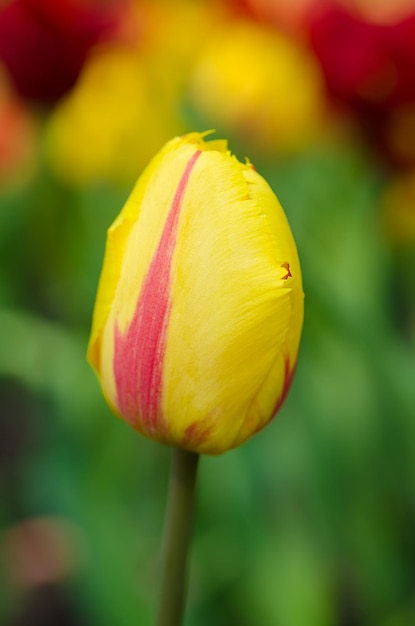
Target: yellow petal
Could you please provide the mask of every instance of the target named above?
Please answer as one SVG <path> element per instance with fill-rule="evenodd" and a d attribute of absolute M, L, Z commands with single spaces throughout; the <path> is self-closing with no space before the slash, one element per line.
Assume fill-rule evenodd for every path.
<path fill-rule="evenodd" d="M 175 253 L 173 274 L 175 278 L 165 358 L 164 381 L 164 409 L 171 439 L 182 445 L 196 446 L 204 452 L 219 452 L 239 444 L 271 418 L 285 383 L 287 361 L 292 369 L 295 365 L 302 319 L 302 298 L 301 275 L 295 246 L 284 214 L 275 196 L 262 178 L 248 166 L 242 165 L 226 153 L 203 153 L 193 174 L 184 203 Z M 293 275 L 287 279 L 285 264 L 289 264 Z M 293 303 L 300 309 L 293 313 Z"/>

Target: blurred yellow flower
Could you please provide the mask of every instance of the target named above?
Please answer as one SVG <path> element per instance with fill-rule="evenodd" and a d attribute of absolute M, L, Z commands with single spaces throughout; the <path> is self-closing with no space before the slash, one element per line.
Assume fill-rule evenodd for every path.
<path fill-rule="evenodd" d="M 325 102 L 323 84 L 318 67 L 310 53 L 297 42 L 276 31 L 254 23 L 240 21 L 229 24 L 216 35 L 211 38 L 204 51 L 190 81 L 191 99 L 210 126 L 217 126 L 247 138 L 263 150 L 289 151 L 301 149 L 320 133 Z"/>
<path fill-rule="evenodd" d="M 169 142 L 153 160 L 138 181 L 123 210 L 109 230 L 105 257 L 95 306 L 88 358 L 98 376 L 106 399 L 115 412 L 141 433 L 162 442 L 202 453 L 217 454 L 239 445 L 268 423 L 281 405 L 289 389 L 296 363 L 303 318 L 303 297 L 301 272 L 295 244 L 283 210 L 269 186 L 249 163 L 242 164 L 229 152 L 225 141 L 204 142 L 204 134 L 194 133 Z"/>
<path fill-rule="evenodd" d="M 152 2 L 143 1 L 132 7 L 126 17 L 124 45 L 114 43 L 97 47 L 85 66 L 77 85 L 51 115 L 46 134 L 46 154 L 55 173 L 66 182 L 83 185 L 102 180 L 119 183 L 131 183 L 156 151 L 172 136 L 186 131 L 186 123 L 181 109 L 183 96 L 189 72 L 200 49 L 222 18 L 221 2 L 200 1 L 191 3 L 180 0 L 169 2 L 159 0 Z"/>
<path fill-rule="evenodd" d="M 162 81 L 175 82 L 183 86 L 187 80 L 188 73 L 195 63 L 195 59 L 206 42 L 211 39 L 212 33 L 222 26 L 227 17 L 226 3 L 216 0 L 160 0 L 141 0 L 140 4 L 143 27 L 142 40 L 140 44 L 140 49 L 146 58 L 146 62 L 152 65 L 154 74 Z"/>
<path fill-rule="evenodd" d="M 98 49 L 86 65 L 77 86 L 52 112 L 46 130 L 46 153 L 51 167 L 60 178 L 70 183 L 84 185 L 102 180 L 119 183 L 131 183 L 152 156 L 172 134 L 178 133 L 181 127 L 170 92 L 163 90 L 163 84 L 154 82 L 147 66 L 136 50 L 132 48 L 111 45 Z"/>

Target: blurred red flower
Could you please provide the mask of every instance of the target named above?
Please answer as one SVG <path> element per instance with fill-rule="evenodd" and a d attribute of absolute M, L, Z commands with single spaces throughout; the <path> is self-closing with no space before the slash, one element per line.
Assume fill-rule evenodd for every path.
<path fill-rule="evenodd" d="M 391 123 L 395 124 L 396 117 L 402 107 L 406 109 L 415 105 L 415 12 L 393 23 L 381 23 L 367 20 L 335 4 L 320 13 L 310 25 L 310 34 L 311 44 L 320 62 L 329 93 L 337 102 L 347 105 L 358 116 L 364 128 L 378 144 L 382 146 L 393 160 L 400 161 L 406 156 L 395 151 L 396 143 L 391 139 Z"/>
<path fill-rule="evenodd" d="M 64 94 L 74 85 L 91 46 L 110 37 L 115 33 L 123 3 L 113 1 L 104 3 L 93 0 L 13 0 L 0 7 L 0 59 L 4 64 L 17 91 L 24 98 L 45 102 L 53 102 Z"/>
<path fill-rule="evenodd" d="M 380 111 L 391 106 L 415 100 L 415 74 L 414 70 L 415 58 L 415 13 L 394 24 L 382 24 L 367 21 L 338 6 L 332 6 L 317 17 L 312 24 L 310 29 L 312 45 L 320 61 L 330 93 L 360 110 Z"/>

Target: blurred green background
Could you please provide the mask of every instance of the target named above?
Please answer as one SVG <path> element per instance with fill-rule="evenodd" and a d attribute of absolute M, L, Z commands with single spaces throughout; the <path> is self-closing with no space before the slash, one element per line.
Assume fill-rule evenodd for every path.
<path fill-rule="evenodd" d="M 109 626 L 153 623 L 159 582 L 159 555 L 171 451 L 144 439 L 110 414 L 85 358 L 95 293 L 103 256 L 106 230 L 121 208 L 143 166 L 166 140 L 182 132 L 215 128 L 240 158 L 249 157 L 277 194 L 290 220 L 302 264 L 305 298 L 305 323 L 296 377 L 289 396 L 277 419 L 241 448 L 217 457 L 204 457 L 200 465 L 197 518 L 192 552 L 186 626 L 258 626 L 414 626 L 415 620 L 415 163 L 395 134 L 385 149 L 385 126 L 403 118 L 415 101 L 413 76 L 404 97 L 369 97 L 354 83 L 348 93 L 334 93 L 320 45 L 318 1 L 293 15 L 282 3 L 271 20 L 262 2 L 122 2 L 18 0 L 0 4 L 0 221 L 0 559 L 0 624 L 14 626 L 59 624 Z M 354 5 L 353 19 L 384 35 L 414 17 L 410 12 L 392 18 L 359 12 Z M 342 33 L 347 39 L 348 2 L 336 14 L 346 16 Z M 368 117 L 379 122 L 368 137 Z"/>

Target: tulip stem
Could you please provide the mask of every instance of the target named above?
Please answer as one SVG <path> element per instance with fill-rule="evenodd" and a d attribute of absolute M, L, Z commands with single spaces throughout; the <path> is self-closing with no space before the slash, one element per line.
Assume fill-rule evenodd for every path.
<path fill-rule="evenodd" d="M 173 447 L 169 493 L 165 520 L 161 590 L 159 608 L 156 626 L 180 626 L 184 612 L 185 600 L 187 555 L 191 539 L 195 506 L 196 479 L 199 455 L 195 453 Z"/>

